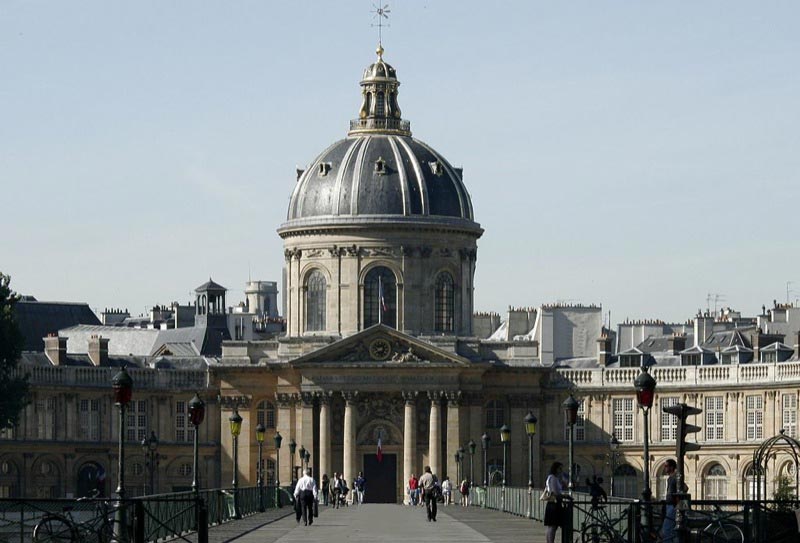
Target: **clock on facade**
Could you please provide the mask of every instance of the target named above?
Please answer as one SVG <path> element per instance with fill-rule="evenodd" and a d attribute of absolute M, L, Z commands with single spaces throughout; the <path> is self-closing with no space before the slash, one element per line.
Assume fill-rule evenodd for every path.
<path fill-rule="evenodd" d="M 385 339 L 379 338 L 372 341 L 369 345 L 369 352 L 372 359 L 378 361 L 382 361 L 388 359 L 392 351 L 391 344 Z"/>

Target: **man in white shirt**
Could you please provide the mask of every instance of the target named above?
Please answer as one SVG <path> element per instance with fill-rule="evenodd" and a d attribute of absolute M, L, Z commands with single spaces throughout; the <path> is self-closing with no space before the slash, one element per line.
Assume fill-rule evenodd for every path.
<path fill-rule="evenodd" d="M 296 484 L 294 491 L 295 500 L 299 503 L 302 510 L 302 518 L 306 526 L 313 524 L 313 510 L 314 504 L 318 498 L 318 489 L 315 481 L 311 476 L 311 468 L 306 468 L 304 476 L 300 478 Z"/>

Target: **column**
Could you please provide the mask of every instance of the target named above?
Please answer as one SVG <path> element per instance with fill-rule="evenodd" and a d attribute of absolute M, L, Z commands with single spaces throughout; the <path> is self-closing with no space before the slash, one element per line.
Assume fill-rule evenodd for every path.
<path fill-rule="evenodd" d="M 460 413 L 461 391 L 448 391 L 446 395 L 448 402 L 447 411 L 446 460 L 445 464 L 447 468 L 445 472 L 439 476 L 441 480 L 445 475 L 449 476 L 456 488 L 460 482 L 456 480 L 458 477 L 458 471 L 455 456 L 458 449 L 462 444 L 460 428 Z"/>
<path fill-rule="evenodd" d="M 356 471 L 356 421 L 355 404 L 357 395 L 357 391 L 346 391 L 341 393 L 345 400 L 345 406 L 343 438 L 343 471 L 348 487 L 352 487 Z"/>
<path fill-rule="evenodd" d="M 431 470 L 437 477 L 441 479 L 441 462 L 440 413 L 439 403 L 442 396 L 441 392 L 433 391 L 427 393 L 431 402 L 429 424 L 429 463 Z"/>
<path fill-rule="evenodd" d="M 300 403 L 298 407 L 297 434 L 296 440 L 298 444 L 298 449 L 302 445 L 311 455 L 309 466 L 313 467 L 313 457 L 316 445 L 314 441 L 313 424 L 313 410 L 314 394 L 310 392 L 301 392 L 300 397 Z M 316 469 L 312 471 L 315 478 L 319 476 Z M 305 465 L 302 461 L 297 465 Z"/>
<path fill-rule="evenodd" d="M 322 392 L 318 395 L 320 407 L 320 417 L 319 422 L 320 426 L 319 437 L 319 469 L 317 475 L 320 479 L 323 474 L 327 474 L 329 478 L 332 477 L 330 461 L 331 455 L 330 430 L 330 392 Z"/>
<path fill-rule="evenodd" d="M 417 449 L 416 436 L 416 404 L 417 392 L 413 391 L 408 392 L 404 391 L 402 394 L 405 401 L 404 414 L 404 446 L 403 451 L 404 465 L 402 486 L 405 493 L 405 487 L 412 474 L 418 474 L 418 470 L 415 468 L 416 464 Z"/>

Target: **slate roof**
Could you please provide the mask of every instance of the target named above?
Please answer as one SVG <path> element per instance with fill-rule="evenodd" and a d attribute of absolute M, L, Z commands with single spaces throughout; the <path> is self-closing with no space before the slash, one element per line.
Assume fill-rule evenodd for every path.
<path fill-rule="evenodd" d="M 175 355 L 182 356 L 210 355 L 215 356 L 221 354 L 222 341 L 230 338 L 227 329 L 223 330 L 196 326 L 165 330 L 146 329 L 95 325 L 79 325 L 60 330 L 60 336 L 68 338 L 67 351 L 72 352 L 88 352 L 88 340 L 93 334 L 109 339 L 109 356 L 154 356 L 159 354 L 164 345 L 175 345 L 179 352 L 171 351 Z"/>
<path fill-rule="evenodd" d="M 227 289 L 221 285 L 215 282 L 210 278 L 208 279 L 210 280 L 195 289 L 196 294 L 197 293 L 211 291 L 227 291 Z"/>
<path fill-rule="evenodd" d="M 23 350 L 28 351 L 44 351 L 44 338 L 49 334 L 54 334 L 62 329 L 81 324 L 90 325 L 101 325 L 99 320 L 86 303 L 47 302 L 43 301 L 28 300 L 15 303 L 15 317 L 25 340 Z"/>

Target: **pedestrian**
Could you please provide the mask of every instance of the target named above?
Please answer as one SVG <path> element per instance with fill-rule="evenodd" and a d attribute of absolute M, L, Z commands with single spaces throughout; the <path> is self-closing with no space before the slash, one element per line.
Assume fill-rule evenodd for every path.
<path fill-rule="evenodd" d="M 410 502 L 411 506 L 418 506 L 418 480 L 415 475 L 412 473 L 408 483 Z"/>
<path fill-rule="evenodd" d="M 354 487 L 355 491 L 353 501 L 359 505 L 361 505 L 363 502 L 366 481 L 361 471 L 358 475 L 354 483 Z"/>
<path fill-rule="evenodd" d="M 464 508 L 469 505 L 469 500 L 470 484 L 468 480 L 464 479 L 460 484 L 459 491 L 461 500 L 461 504 Z"/>
<path fill-rule="evenodd" d="M 340 478 L 340 499 L 343 505 L 350 505 L 347 497 L 349 492 L 350 492 L 350 488 L 348 487 L 346 479 L 342 475 Z"/>
<path fill-rule="evenodd" d="M 341 489 L 341 479 L 338 473 L 334 472 L 333 480 L 332 480 L 330 489 L 331 495 L 332 506 L 338 509 L 340 505 Z"/>
<path fill-rule="evenodd" d="M 314 512 L 314 504 L 318 498 L 318 491 L 316 482 L 311 475 L 312 471 L 311 468 L 306 468 L 305 475 L 298 480 L 294 490 L 294 495 L 296 502 L 300 502 L 304 524 L 307 526 L 313 524 Z M 298 515 L 297 522 L 299 523 L 300 519 Z"/>
<path fill-rule="evenodd" d="M 444 499 L 444 505 L 446 506 L 451 503 L 452 489 L 452 483 L 447 475 L 445 476 L 441 486 Z"/>
<path fill-rule="evenodd" d="M 437 495 L 438 479 L 432 474 L 430 466 L 425 466 L 424 473 L 419 479 L 418 484 L 422 491 L 422 498 L 426 507 L 427 520 L 436 522 L 438 493 Z"/>
<path fill-rule="evenodd" d="M 661 530 L 661 541 L 664 543 L 674 543 L 676 540 L 675 528 L 676 530 L 676 509 L 678 502 L 677 462 L 671 458 L 666 460 L 663 472 L 668 476 L 666 488 L 665 503 L 663 519 Z"/>
<path fill-rule="evenodd" d="M 545 508 L 544 521 L 546 528 L 546 543 L 555 543 L 556 532 L 559 527 L 563 527 L 563 521 L 564 517 L 562 504 L 563 494 L 562 480 L 563 470 L 563 464 L 560 462 L 554 462 L 551 467 L 545 483 L 545 489 L 542 498 L 547 501 Z"/>
<path fill-rule="evenodd" d="M 323 474 L 321 481 L 321 489 L 323 501 L 323 505 L 328 506 L 329 502 L 330 482 L 327 474 Z"/>

